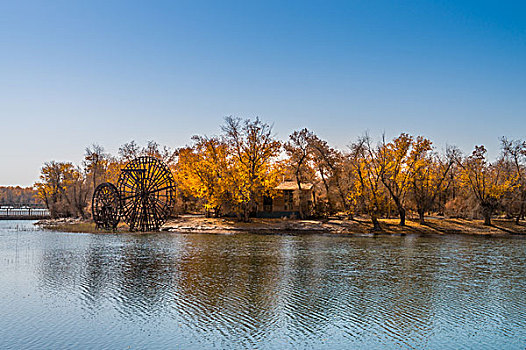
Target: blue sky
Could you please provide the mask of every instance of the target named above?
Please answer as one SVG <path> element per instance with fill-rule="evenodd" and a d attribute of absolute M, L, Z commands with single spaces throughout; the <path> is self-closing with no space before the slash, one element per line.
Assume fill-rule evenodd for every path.
<path fill-rule="evenodd" d="M 439 150 L 447 144 L 455 144 L 468 153 L 476 143 L 486 145 L 492 157 L 498 156 L 498 137 L 526 138 L 526 3 L 498 1 L 159 1 L 20 1 L 0 2 L 0 185 L 30 185 L 37 179 L 42 162 L 52 160 L 80 162 L 86 146 L 97 142 L 113 153 L 124 143 L 133 139 L 142 144 L 151 139 L 173 147 L 186 145 L 193 134 L 216 134 L 225 116 L 258 117 L 274 125 L 278 137 L 284 139 L 295 129 L 308 127 L 340 149 L 366 131 L 377 138 L 384 132 L 389 139 L 405 131 L 431 138 Z"/>

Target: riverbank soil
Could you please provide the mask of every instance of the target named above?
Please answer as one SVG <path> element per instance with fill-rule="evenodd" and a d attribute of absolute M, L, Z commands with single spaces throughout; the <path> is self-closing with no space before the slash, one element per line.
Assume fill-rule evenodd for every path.
<path fill-rule="evenodd" d="M 232 234 L 246 232 L 265 234 L 305 234 L 312 233 L 335 234 L 371 234 L 372 224 L 367 218 L 359 218 L 351 220 L 345 219 L 311 220 L 271 219 L 254 218 L 250 223 L 239 222 L 232 218 L 207 218 L 197 215 L 182 215 L 182 216 L 168 220 L 161 229 L 163 231 L 183 233 L 197 233 Z M 398 226 L 398 219 L 380 219 L 381 230 L 380 234 L 464 234 L 479 235 L 509 235 L 513 234 L 526 235 L 526 222 L 521 222 L 518 226 L 513 220 L 499 219 L 492 219 L 493 226 L 485 226 L 482 220 L 471 220 L 455 218 L 429 217 L 423 226 L 416 220 L 407 220 L 406 226 Z M 43 228 L 48 229 L 71 232 L 100 233 L 114 233 L 114 231 L 97 230 L 92 221 L 86 221 L 75 219 L 59 219 L 57 220 L 42 220 L 37 224 Z M 128 228 L 125 224 L 121 223 L 115 232 L 126 232 Z"/>
<path fill-rule="evenodd" d="M 372 224 L 368 218 L 360 218 L 352 220 L 337 219 L 321 220 L 260 219 L 256 218 L 249 223 L 240 223 L 234 219 L 194 217 L 183 217 L 168 221 L 164 226 L 163 230 L 174 232 L 199 232 L 222 233 L 231 233 L 247 231 L 262 233 L 321 233 L 344 234 L 367 234 L 372 232 Z M 422 225 L 416 220 L 407 220 L 404 227 L 398 225 L 398 219 L 379 219 L 383 234 L 459 234 L 496 235 L 519 234 L 526 234 L 526 222 L 517 226 L 513 220 L 493 219 L 493 226 L 485 226 L 482 220 L 471 220 L 452 218 L 434 218 L 427 218 L 426 224 Z"/>

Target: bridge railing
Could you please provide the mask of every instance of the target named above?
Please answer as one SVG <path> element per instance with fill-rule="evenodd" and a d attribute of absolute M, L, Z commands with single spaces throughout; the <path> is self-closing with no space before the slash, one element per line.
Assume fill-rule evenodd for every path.
<path fill-rule="evenodd" d="M 13 218 L 20 217 L 31 217 L 42 218 L 49 217 L 50 213 L 48 209 L 42 208 L 20 208 L 4 207 L 0 207 L 0 217 L 6 218 L 13 217 Z"/>

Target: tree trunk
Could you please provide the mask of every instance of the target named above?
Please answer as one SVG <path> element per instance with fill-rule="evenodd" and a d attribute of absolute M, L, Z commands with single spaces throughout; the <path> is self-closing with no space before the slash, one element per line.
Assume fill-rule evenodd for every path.
<path fill-rule="evenodd" d="M 375 214 L 372 214 L 371 216 L 371 220 L 373 224 L 373 231 L 382 231 L 382 229 L 378 220 Z"/>
<path fill-rule="evenodd" d="M 491 226 L 491 220 L 492 212 L 491 208 L 483 206 L 483 210 L 484 221 L 484 225 L 489 226 Z"/>
<path fill-rule="evenodd" d="M 323 171 L 319 170 L 318 171 L 320 172 L 323 184 L 325 188 L 327 196 L 328 211 L 331 213 L 333 212 L 333 206 L 329 193 L 329 186 L 327 182 L 324 174 Z"/>
<path fill-rule="evenodd" d="M 520 221 L 520 220 L 524 215 L 524 203 L 525 202 L 521 203 L 520 207 L 520 211 L 518 215 L 517 214 L 515 222 L 518 226 L 519 225 Z"/>
<path fill-rule="evenodd" d="M 400 219 L 399 225 L 401 226 L 405 226 L 406 220 L 406 209 L 400 206 L 398 208 Z"/>
<path fill-rule="evenodd" d="M 419 223 L 422 225 L 426 224 L 425 223 L 425 211 L 422 209 L 418 209 L 417 212 L 418 210 L 419 218 Z"/>
<path fill-rule="evenodd" d="M 298 189 L 299 210 L 299 213 L 300 219 L 304 219 L 304 213 L 302 203 L 302 193 L 301 182 L 299 177 L 299 173 L 300 172 L 296 171 L 296 178 Z M 298 169 L 299 171 L 299 168 Z"/>
<path fill-rule="evenodd" d="M 485 214 L 484 217 L 484 225 L 489 226 L 491 226 L 491 215 Z"/>
<path fill-rule="evenodd" d="M 244 209 L 243 218 L 243 222 L 248 223 L 249 221 L 249 212 L 248 208 L 245 207 Z"/>
<path fill-rule="evenodd" d="M 341 185 L 339 177 L 337 179 L 337 184 L 338 190 L 341 200 L 343 208 L 345 212 L 350 212 L 350 206 L 347 200 Z"/>

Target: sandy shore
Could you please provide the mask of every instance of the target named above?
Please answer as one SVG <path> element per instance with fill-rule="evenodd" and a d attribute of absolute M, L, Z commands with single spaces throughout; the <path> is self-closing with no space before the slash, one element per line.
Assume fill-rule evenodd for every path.
<path fill-rule="evenodd" d="M 187 215 L 168 220 L 161 230 L 165 232 L 186 233 L 232 234 L 247 233 L 270 234 L 329 234 L 341 235 L 368 234 L 372 233 L 370 220 L 363 218 L 352 220 L 331 219 L 327 220 L 299 220 L 277 219 L 265 219 L 255 218 L 249 223 L 243 223 L 230 218 L 206 218 L 202 216 Z M 405 227 L 398 226 L 398 219 L 380 219 L 383 231 L 374 233 L 399 235 L 408 234 L 459 234 L 503 236 L 508 235 L 526 235 L 526 223 L 522 222 L 518 226 L 512 220 L 494 219 L 492 226 L 484 226 L 482 220 L 473 220 L 431 217 L 426 219 L 426 225 L 420 225 L 418 221 L 408 220 Z M 36 224 L 43 228 L 71 232 L 102 233 L 114 233 L 111 231 L 97 230 L 93 222 L 74 219 L 58 219 L 56 220 L 41 220 Z M 116 232 L 127 232 L 127 226 L 121 223 Z"/>

